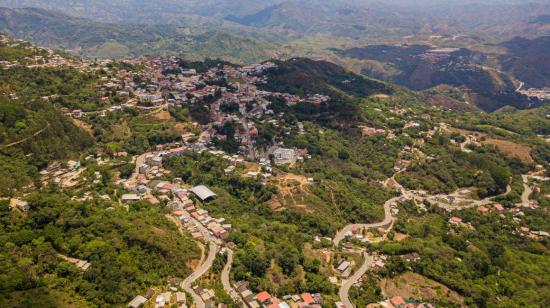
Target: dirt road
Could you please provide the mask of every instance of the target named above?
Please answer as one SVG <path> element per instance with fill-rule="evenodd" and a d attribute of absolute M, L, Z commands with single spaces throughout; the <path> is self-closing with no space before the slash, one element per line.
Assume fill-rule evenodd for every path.
<path fill-rule="evenodd" d="M 50 123 L 46 123 L 48 124 L 43 128 L 36 132 L 32 135 L 30 136 L 15 142 L 1 146 L 0 147 L 1 148 L 7 148 L 15 146 L 20 144 L 32 138 L 36 137 L 42 133 L 47 129 L 50 127 Z"/>

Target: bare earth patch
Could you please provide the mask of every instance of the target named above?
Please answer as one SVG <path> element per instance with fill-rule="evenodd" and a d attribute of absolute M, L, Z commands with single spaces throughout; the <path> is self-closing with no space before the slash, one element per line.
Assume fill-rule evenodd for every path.
<path fill-rule="evenodd" d="M 157 227 L 152 227 L 151 229 L 154 234 L 162 236 L 166 235 L 166 230 L 161 229 Z"/>
<path fill-rule="evenodd" d="M 377 95 L 373 95 L 370 97 L 384 99 L 390 98 L 390 96 L 385 94 L 375 94 Z"/>
<path fill-rule="evenodd" d="M 488 136 L 484 133 L 476 132 L 467 130 L 459 129 L 453 129 L 453 131 L 457 131 L 463 135 L 474 135 L 482 144 L 487 145 L 487 144 L 492 145 L 498 148 L 499 150 L 510 158 L 513 157 L 519 158 L 521 160 L 526 163 L 533 163 L 534 161 L 530 154 L 532 149 L 529 145 L 523 144 L 519 144 L 511 141 L 499 139 L 495 139 Z M 484 140 L 480 140 L 484 137 Z"/>
<path fill-rule="evenodd" d="M 93 131 L 92 126 L 85 122 L 81 120 L 72 118 L 73 122 L 77 127 L 78 127 L 84 130 L 91 136 L 93 136 Z"/>
<path fill-rule="evenodd" d="M 406 272 L 396 277 L 391 279 L 386 278 L 381 280 L 381 287 L 384 294 L 389 297 L 400 296 L 404 298 L 410 298 L 423 301 L 430 302 L 444 301 L 454 303 L 455 305 L 464 306 L 464 300 L 462 296 L 442 284 L 418 274 L 410 272 Z"/>
<path fill-rule="evenodd" d="M 530 154 L 531 150 L 530 146 L 522 144 L 518 144 L 510 141 L 497 139 L 488 138 L 481 143 L 493 145 L 499 149 L 503 153 L 510 157 L 516 157 L 526 163 L 533 163 L 534 161 Z"/>
<path fill-rule="evenodd" d="M 161 120 L 166 121 L 171 119 L 171 116 L 169 112 L 167 111 L 162 111 L 155 113 L 153 116 L 158 119 Z"/>
<path fill-rule="evenodd" d="M 396 241 L 400 241 L 405 240 L 408 236 L 407 234 L 403 234 L 403 233 L 396 232 L 394 236 L 394 240 Z"/>
<path fill-rule="evenodd" d="M 279 173 L 274 178 L 273 184 L 277 186 L 278 194 L 271 199 L 267 204 L 274 210 L 281 210 L 284 205 L 289 205 L 301 210 L 303 210 L 309 213 L 313 212 L 308 206 L 308 202 L 303 198 L 310 194 L 307 185 L 309 184 L 307 178 L 304 176 L 291 173 Z"/>
<path fill-rule="evenodd" d="M 257 163 L 249 162 L 245 162 L 244 167 L 243 173 L 245 174 L 249 172 L 260 172 L 261 170 L 261 166 Z"/>

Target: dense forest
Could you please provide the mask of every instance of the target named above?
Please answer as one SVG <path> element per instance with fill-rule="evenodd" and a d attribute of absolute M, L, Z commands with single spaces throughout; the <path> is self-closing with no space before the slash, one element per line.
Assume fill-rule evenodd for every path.
<path fill-rule="evenodd" d="M 395 230 L 409 235 L 412 239 L 402 242 L 389 242 L 371 247 L 389 255 L 400 255 L 406 253 L 417 252 L 421 256 L 420 260 L 408 264 L 400 258 L 396 258 L 381 272 L 382 276 L 393 277 L 407 270 L 411 270 L 442 283 L 466 297 L 464 304 L 469 306 L 486 307 L 498 306 L 511 307 L 537 305 L 548 301 L 548 293 L 549 265 L 547 240 L 540 242 L 529 239 L 514 231 L 515 226 L 511 216 L 500 217 L 496 213 L 489 215 L 481 215 L 475 210 L 468 210 L 452 214 L 459 215 L 470 227 L 452 227 L 444 221 L 449 215 L 432 208 L 425 212 L 419 212 L 413 207 L 401 213 Z M 549 230 L 548 214 L 538 212 L 541 216 L 529 218 L 529 226 L 535 229 Z"/>
<path fill-rule="evenodd" d="M 183 265 L 189 260 L 198 257 L 198 250 L 188 236 L 182 237 L 175 225 L 164 217 L 164 211 L 144 204 L 134 204 L 129 211 L 113 207 L 112 203 L 96 201 L 82 203 L 71 201 L 68 195 L 53 192 L 34 194 L 29 197 L 31 211 L 27 217 L 16 211 L 11 211 L 7 201 L 0 201 L 2 214 L 0 243 L 2 247 L 0 283 L 1 289 L 12 293 L 0 292 L 0 303 L 11 303 L 15 296 L 23 306 L 32 306 L 40 303 L 48 306 L 67 305 L 58 302 L 57 292 L 65 293 L 86 305 L 109 306 L 125 304 L 138 292 L 142 292 L 151 285 L 164 283 L 167 276 L 184 277 L 191 271 Z M 87 271 L 83 272 L 73 265 L 63 260 L 61 255 L 86 260 L 92 264 Z M 51 292 L 33 292 L 49 288 Z"/>
<path fill-rule="evenodd" d="M 0 169 L 5 176 L 0 178 L 0 191 L 4 194 L 10 195 L 16 190 L 33 183 L 36 178 L 38 171 L 56 159 L 65 159 L 79 156 L 81 152 L 92 145 L 94 141 L 90 136 L 77 127 L 58 110 L 47 102 L 31 100 L 23 103 L 23 99 L 13 100 L 0 95 L 0 158 L 1 162 Z"/>

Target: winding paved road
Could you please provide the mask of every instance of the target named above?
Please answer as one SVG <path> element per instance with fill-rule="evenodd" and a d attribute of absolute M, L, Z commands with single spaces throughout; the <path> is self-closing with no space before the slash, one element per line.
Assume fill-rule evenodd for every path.
<path fill-rule="evenodd" d="M 529 207 L 530 202 L 529 201 L 529 197 L 532 193 L 532 190 L 528 183 L 528 175 L 522 175 L 524 191 L 522 192 L 521 199 L 521 205 L 524 207 Z"/>
<path fill-rule="evenodd" d="M 231 286 L 230 279 L 230 272 L 232 267 L 233 259 L 233 250 L 226 248 L 227 257 L 227 261 L 221 273 L 221 281 L 224 289 L 227 294 L 229 294 L 234 301 L 239 302 L 244 305 L 244 303 L 241 298 L 238 294 L 236 290 Z"/>
<path fill-rule="evenodd" d="M 339 290 L 339 296 L 341 301 L 344 305 L 345 308 L 350 308 L 354 307 L 354 306 L 349 298 L 349 291 L 352 286 L 361 278 L 374 263 L 374 258 L 363 251 L 364 262 L 360 268 L 348 279 L 343 281 L 341 286 Z"/>
<path fill-rule="evenodd" d="M 195 271 L 182 282 L 180 286 L 193 297 L 193 301 L 197 308 L 204 308 L 205 304 L 201 297 L 192 290 L 191 285 L 199 278 L 207 272 L 212 266 L 219 248 L 214 242 L 210 242 L 209 247 L 209 252 L 207 257 L 204 263 L 199 266 Z"/>
<path fill-rule="evenodd" d="M 227 261 L 222 271 L 221 276 L 221 281 L 225 291 L 226 291 L 229 295 L 232 290 L 232 289 L 229 278 L 233 260 L 233 251 L 229 249 L 226 249 L 227 255 Z"/>
<path fill-rule="evenodd" d="M 409 192 L 404 191 L 402 195 L 393 198 L 388 200 L 384 203 L 384 207 L 385 217 L 383 221 L 375 223 L 365 224 L 352 224 L 346 225 L 342 230 L 338 231 L 333 240 L 334 245 L 338 246 L 341 241 L 345 238 L 348 233 L 352 231 L 352 229 L 357 228 L 376 228 L 385 226 L 391 224 L 393 220 L 393 217 L 391 211 L 391 205 L 398 201 L 398 200 L 404 196 L 410 196 Z"/>

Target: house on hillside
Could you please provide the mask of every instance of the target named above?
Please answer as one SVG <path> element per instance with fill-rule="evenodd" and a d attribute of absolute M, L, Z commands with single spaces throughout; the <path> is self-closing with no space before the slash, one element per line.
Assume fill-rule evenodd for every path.
<path fill-rule="evenodd" d="M 127 203 L 131 203 L 136 202 L 142 199 L 141 198 L 139 195 L 135 194 L 124 194 L 121 198 L 122 202 Z"/>
<path fill-rule="evenodd" d="M 147 301 L 148 300 L 144 297 L 140 295 L 137 295 L 128 305 L 129 308 L 140 308 L 144 306 Z"/>
<path fill-rule="evenodd" d="M 297 158 L 296 151 L 293 149 L 282 148 L 278 148 L 274 150 L 273 155 L 275 164 L 278 165 L 290 164 L 295 163 Z"/>

